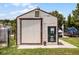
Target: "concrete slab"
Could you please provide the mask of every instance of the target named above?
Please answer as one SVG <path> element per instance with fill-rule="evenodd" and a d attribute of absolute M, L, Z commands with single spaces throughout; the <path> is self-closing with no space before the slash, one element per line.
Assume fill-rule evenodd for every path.
<path fill-rule="evenodd" d="M 57 45 L 46 45 L 48 46 L 40 45 L 22 45 L 18 46 L 18 49 L 27 49 L 32 48 L 30 49 L 37 48 L 77 48 L 77 47 L 69 43 L 62 40 L 58 41 L 62 43 L 63 44 Z"/>

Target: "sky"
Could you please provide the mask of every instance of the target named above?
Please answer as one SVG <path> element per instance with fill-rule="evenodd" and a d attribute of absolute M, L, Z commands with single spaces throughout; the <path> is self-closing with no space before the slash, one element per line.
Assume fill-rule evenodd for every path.
<path fill-rule="evenodd" d="M 57 10 L 59 13 L 63 14 L 66 19 L 68 15 L 72 13 L 72 9 L 73 11 L 76 7 L 76 3 L 0 3 L 0 19 L 14 19 L 18 16 L 29 11 L 34 9 L 38 7 L 43 10 L 49 12 L 51 12 Z"/>

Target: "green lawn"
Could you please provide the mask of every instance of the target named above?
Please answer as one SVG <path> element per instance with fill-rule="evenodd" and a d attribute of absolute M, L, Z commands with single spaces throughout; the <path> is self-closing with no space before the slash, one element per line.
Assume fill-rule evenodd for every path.
<path fill-rule="evenodd" d="M 0 49 L 0 54 L 3 55 L 9 55 L 7 54 L 12 55 L 25 55 L 23 54 L 30 55 L 73 55 L 71 54 L 75 55 L 74 54 L 78 55 L 79 53 L 79 49 L 70 49 L 66 48 L 68 49 L 62 48 L 58 48 L 54 49 L 56 48 L 48 49 L 50 48 L 46 49 L 41 48 L 35 49 L 23 49 L 9 48 L 2 48 L 4 49 Z"/>
<path fill-rule="evenodd" d="M 28 55 L 79 55 L 79 48 L 44 48 L 30 49 L 17 49 L 16 47 L 16 43 L 15 42 L 17 41 L 12 38 L 10 41 L 10 47 L 0 48 L 0 54 L 3 55 L 25 55 L 23 54 Z M 79 39 L 77 38 L 73 38 L 75 37 L 71 38 L 64 39 L 65 41 L 70 42 L 70 43 L 75 45 L 79 47 Z"/>
<path fill-rule="evenodd" d="M 79 37 L 71 37 L 73 38 L 70 37 L 68 38 L 64 38 L 64 41 L 68 42 L 78 47 L 79 47 Z"/>

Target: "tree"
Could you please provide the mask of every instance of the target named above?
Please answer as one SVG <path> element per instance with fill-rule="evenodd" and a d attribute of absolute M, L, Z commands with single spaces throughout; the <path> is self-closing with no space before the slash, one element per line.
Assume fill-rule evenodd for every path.
<path fill-rule="evenodd" d="M 68 28 L 68 21 L 66 19 L 64 22 L 64 29 L 66 29 Z M 64 30 L 64 31 L 65 31 L 66 30 Z"/>
<path fill-rule="evenodd" d="M 12 34 L 15 34 L 16 32 L 16 20 L 14 19 L 15 20 L 5 19 L 1 19 L 0 22 L 0 24 L 3 24 L 5 26 L 11 26 L 12 28 Z"/>
<path fill-rule="evenodd" d="M 71 15 L 69 14 L 68 18 L 68 22 L 67 26 L 70 27 L 71 27 Z"/>
<path fill-rule="evenodd" d="M 72 11 L 73 16 L 75 24 L 75 26 L 78 30 L 79 28 L 79 3 L 78 3 L 75 10 Z"/>
<path fill-rule="evenodd" d="M 57 17 L 58 21 L 58 26 L 60 29 L 64 21 L 64 16 L 57 11 L 54 11 L 50 13 L 52 15 L 56 17 Z"/>
<path fill-rule="evenodd" d="M 79 3 L 78 3 L 75 10 L 72 11 L 73 15 L 77 21 L 78 20 L 79 20 L 78 16 L 79 18 Z"/>
<path fill-rule="evenodd" d="M 71 16 L 71 14 L 69 14 L 67 23 L 67 27 L 71 27 L 74 26 L 74 17 Z"/>
<path fill-rule="evenodd" d="M 15 19 L 10 21 L 12 28 L 12 33 L 15 34 L 16 32 L 16 20 Z"/>

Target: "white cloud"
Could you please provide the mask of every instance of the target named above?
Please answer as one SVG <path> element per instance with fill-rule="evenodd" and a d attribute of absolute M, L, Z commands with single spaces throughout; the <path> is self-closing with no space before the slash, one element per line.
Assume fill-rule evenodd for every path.
<path fill-rule="evenodd" d="M 28 4 L 27 8 L 26 8 L 22 10 L 18 10 L 10 12 L 10 14 L 11 14 L 14 15 L 12 14 L 24 13 L 36 8 L 38 6 L 36 5 Z M 24 3 L 23 7 L 25 5 Z"/>
<path fill-rule="evenodd" d="M 30 10 L 27 8 L 19 11 L 21 13 L 28 12 Z"/>
<path fill-rule="evenodd" d="M 9 13 L 13 15 L 14 14 L 16 14 L 20 12 L 20 11 L 18 9 L 17 11 L 13 11 Z"/>
<path fill-rule="evenodd" d="M 30 5 L 30 3 L 12 3 L 10 4 L 17 7 L 21 6 L 24 7 Z"/>
<path fill-rule="evenodd" d="M 57 11 L 61 14 L 63 14 L 63 12 L 61 11 Z"/>
<path fill-rule="evenodd" d="M 10 4 L 16 7 L 21 7 L 19 6 L 24 7 L 31 5 L 31 3 L 12 3 Z M 9 5 L 8 4 L 4 4 L 4 7 L 8 7 Z"/>
<path fill-rule="evenodd" d="M 4 4 L 4 7 L 8 7 L 8 5 L 6 4 Z"/>
<path fill-rule="evenodd" d="M 72 16 L 73 16 L 72 12 L 71 15 Z"/>
<path fill-rule="evenodd" d="M 0 18 L 5 19 L 6 17 L 7 19 L 16 18 L 18 15 L 25 13 L 36 8 L 37 6 L 36 4 L 22 4 L 23 5 L 15 4 L 16 6 L 23 6 L 23 7 L 26 6 L 24 9 L 21 7 L 22 9 L 19 10 L 14 10 L 9 12 L 9 13 L 6 12 L 6 13 L 0 13 Z M 27 5 L 27 6 L 26 6 Z M 8 15 L 7 15 L 8 14 Z"/>
<path fill-rule="evenodd" d="M 32 4 L 28 5 L 28 7 L 27 8 L 20 11 L 22 13 L 27 12 L 31 10 L 36 8 L 38 6 L 36 5 L 30 5 Z"/>
<path fill-rule="evenodd" d="M 20 6 L 20 3 L 13 3 L 10 5 L 16 6 Z"/>
<path fill-rule="evenodd" d="M 31 5 L 30 3 L 22 3 L 21 6 L 23 7 Z"/>
<path fill-rule="evenodd" d="M 36 8 L 37 6 L 38 5 L 31 6 L 33 5 L 29 5 L 28 8 Z"/>
<path fill-rule="evenodd" d="M 0 12 L 0 17 L 5 16 L 7 14 L 1 13 Z"/>
<path fill-rule="evenodd" d="M 38 6 L 36 4 L 24 3 L 17 3 L 19 4 L 15 3 L 15 4 L 12 3 L 10 4 L 18 8 L 19 8 L 20 5 L 21 7 L 23 9 L 17 10 L 19 9 L 15 10 L 14 9 L 8 13 L 7 12 L 3 13 L 0 13 L 0 18 L 5 19 L 10 19 L 15 18 L 19 15 L 27 12 L 36 8 Z M 3 6 L 7 7 L 10 5 L 6 4 Z M 25 7 L 24 10 L 22 7 Z M 8 14 L 8 15 L 7 16 L 7 14 Z"/>

